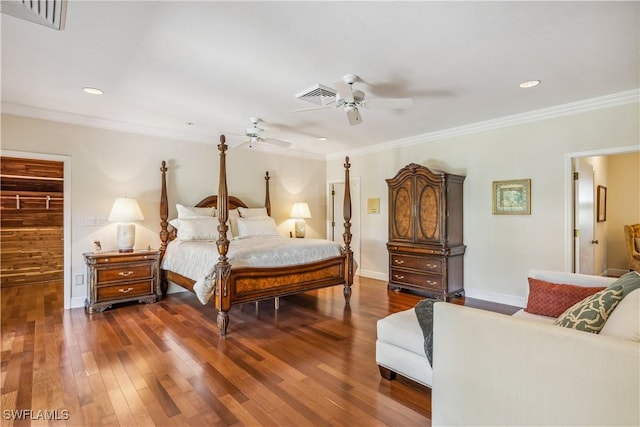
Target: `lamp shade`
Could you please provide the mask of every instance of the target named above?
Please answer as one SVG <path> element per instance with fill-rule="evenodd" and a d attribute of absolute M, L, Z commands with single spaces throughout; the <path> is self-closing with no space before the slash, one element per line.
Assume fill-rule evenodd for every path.
<path fill-rule="evenodd" d="M 300 219 L 304 219 L 311 218 L 311 216 L 309 208 L 307 203 L 305 202 L 298 202 L 293 205 L 290 216 L 292 218 Z"/>
<path fill-rule="evenodd" d="M 112 222 L 127 223 L 133 221 L 137 221 L 144 220 L 144 217 L 136 199 L 126 198 L 117 198 L 114 203 L 111 211 L 108 220 Z"/>

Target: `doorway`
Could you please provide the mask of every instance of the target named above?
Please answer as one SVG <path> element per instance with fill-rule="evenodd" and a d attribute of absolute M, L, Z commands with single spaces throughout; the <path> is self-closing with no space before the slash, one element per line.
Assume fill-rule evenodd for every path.
<path fill-rule="evenodd" d="M 7 157 L 31 160 L 37 163 L 39 161 L 59 163 L 62 165 L 62 178 L 63 176 L 62 189 L 63 196 L 62 205 L 62 216 L 61 220 L 62 226 L 62 276 L 64 299 L 64 308 L 67 309 L 71 308 L 72 287 L 71 286 L 71 184 L 71 158 L 68 156 L 5 150 L 0 150 L 0 156 L 3 158 Z M 43 203 L 46 211 L 46 194 Z M 49 199 L 50 209 L 53 201 Z M 14 198 L 13 203 L 17 203 Z M 26 199 L 22 202 L 26 203 Z M 23 203 L 22 206 L 27 206 Z"/>
<path fill-rule="evenodd" d="M 639 221 L 640 212 L 637 206 L 611 210 L 607 208 L 608 203 L 598 211 L 597 188 L 606 191 L 607 186 L 609 194 L 615 194 L 625 190 L 629 182 L 624 179 L 622 183 L 618 180 L 607 183 L 607 175 L 616 174 L 617 170 L 606 172 L 608 160 L 626 158 L 636 163 L 640 147 L 636 145 L 582 152 L 566 153 L 565 158 L 565 227 L 566 231 L 565 256 L 565 265 L 566 271 L 600 275 L 619 275 L 625 271 L 620 260 L 621 243 L 623 239 L 621 217 L 632 215 L 627 221 Z M 582 177 L 587 178 L 582 198 L 587 200 L 586 204 L 580 203 L 580 185 L 584 185 L 582 178 L 576 181 L 574 172 L 578 172 Z M 595 180 L 592 167 L 591 172 L 582 168 L 585 163 L 595 166 Z M 607 209 L 609 214 L 603 215 L 602 209 Z M 635 164 L 636 174 L 639 165 Z"/>
<path fill-rule="evenodd" d="M 0 287 L 32 285 L 42 285 L 48 282 L 63 282 L 63 238 L 64 164 L 58 161 L 30 159 L 2 156 L 0 160 L 0 205 L 2 210 L 0 244 L 1 267 L 0 272 Z"/>

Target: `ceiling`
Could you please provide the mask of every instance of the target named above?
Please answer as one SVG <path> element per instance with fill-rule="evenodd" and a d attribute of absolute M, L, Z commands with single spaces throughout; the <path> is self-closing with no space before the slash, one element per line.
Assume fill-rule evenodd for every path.
<path fill-rule="evenodd" d="M 327 155 L 366 147 L 607 95 L 636 90 L 640 87 L 640 2 L 305 2 L 69 1 L 65 28 L 61 31 L 2 14 L 2 112 L 187 140 L 217 143 L 219 133 L 243 135 L 251 116 L 263 119 L 271 137 L 293 143 L 288 150 Z M 336 108 L 302 112 L 291 111 L 317 106 L 293 96 L 317 83 L 331 87 L 347 73 L 361 77 L 353 86 L 365 92 L 367 99 L 412 97 L 414 105 L 406 109 L 360 109 L 363 122 L 351 127 L 343 110 Z M 521 89 L 519 83 L 535 78 L 543 83 L 532 89 Z M 97 87 L 105 92 L 99 96 L 84 94 L 82 87 Z"/>

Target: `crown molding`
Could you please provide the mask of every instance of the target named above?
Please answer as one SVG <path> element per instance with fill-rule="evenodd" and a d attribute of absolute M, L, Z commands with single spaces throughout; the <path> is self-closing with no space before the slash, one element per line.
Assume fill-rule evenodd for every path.
<path fill-rule="evenodd" d="M 550 119 L 629 104 L 640 102 L 640 89 L 632 90 L 560 105 L 528 112 L 461 126 L 390 141 L 359 149 L 327 154 L 325 159 L 330 160 L 342 159 L 345 155 L 360 156 L 383 151 L 441 140 L 476 133 L 523 124 Z"/>
<path fill-rule="evenodd" d="M 146 126 L 125 122 L 100 119 L 95 117 L 81 115 L 41 108 L 6 102 L 2 102 L 2 113 L 75 125 L 110 130 L 120 132 L 138 134 L 198 143 L 217 145 L 219 141 L 219 135 L 203 134 Z M 281 155 L 299 158 L 304 158 L 320 160 L 325 160 L 325 154 L 304 152 L 293 149 L 267 146 L 263 145 L 255 145 L 251 150 L 274 153 Z M 249 149 L 247 146 L 239 149 Z"/>
<path fill-rule="evenodd" d="M 305 152 L 292 149 L 282 149 L 278 147 L 257 146 L 251 149 L 258 151 L 270 152 L 285 156 L 323 160 L 343 159 L 345 155 L 358 156 L 451 138 L 476 133 L 523 124 L 623 105 L 640 102 L 640 89 L 632 90 L 560 105 L 528 112 L 470 124 L 386 142 L 359 149 L 327 154 Z M 47 109 L 6 102 L 2 102 L 2 113 L 28 117 L 83 126 L 110 130 L 206 144 L 218 144 L 218 137 L 207 134 L 201 134 L 139 125 L 127 122 L 107 120 L 97 118 Z"/>

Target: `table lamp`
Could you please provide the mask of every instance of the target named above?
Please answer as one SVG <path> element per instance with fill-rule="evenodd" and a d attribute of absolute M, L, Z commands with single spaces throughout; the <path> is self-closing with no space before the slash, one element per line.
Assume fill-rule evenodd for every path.
<path fill-rule="evenodd" d="M 119 252 L 133 252 L 135 240 L 135 225 L 132 221 L 137 221 L 144 220 L 142 212 L 136 199 L 130 199 L 131 198 L 117 198 L 114 203 L 108 219 L 109 221 L 118 223 L 117 230 L 117 243 Z"/>
<path fill-rule="evenodd" d="M 295 224 L 295 236 L 298 238 L 305 238 L 305 223 L 304 219 L 311 218 L 310 211 L 307 202 L 298 202 L 293 205 L 291 212 L 290 217 L 296 219 Z"/>

